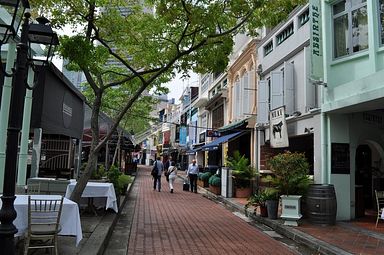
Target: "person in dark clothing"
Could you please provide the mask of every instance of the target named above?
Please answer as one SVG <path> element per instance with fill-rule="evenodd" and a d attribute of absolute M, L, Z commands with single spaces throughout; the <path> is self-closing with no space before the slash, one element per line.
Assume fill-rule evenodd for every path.
<path fill-rule="evenodd" d="M 173 157 L 169 156 L 167 161 L 165 162 L 164 167 L 165 170 L 168 170 L 171 165 L 172 159 L 172 158 Z"/>
<path fill-rule="evenodd" d="M 154 167 L 155 165 L 157 170 L 157 174 L 153 175 L 154 184 L 153 182 L 153 188 L 155 191 L 157 186 L 159 193 L 161 190 L 161 176 L 163 172 L 164 168 L 164 166 L 162 162 L 160 157 L 157 157 L 156 161 L 154 163 Z"/>
<path fill-rule="evenodd" d="M 196 163 L 196 159 L 193 159 L 191 164 L 190 164 L 188 168 L 187 173 L 190 183 L 191 192 L 193 192 L 197 193 L 197 179 L 199 172 L 199 168 L 197 164 Z"/>

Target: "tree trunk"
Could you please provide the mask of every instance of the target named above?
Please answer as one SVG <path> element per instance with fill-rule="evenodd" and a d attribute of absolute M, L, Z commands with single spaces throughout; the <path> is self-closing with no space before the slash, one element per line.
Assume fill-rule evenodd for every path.
<path fill-rule="evenodd" d="M 101 91 L 95 91 L 95 95 L 96 95 L 94 103 L 92 109 L 91 124 L 92 140 L 91 145 L 90 152 L 87 164 L 83 173 L 78 180 L 76 185 L 71 195 L 70 199 L 75 202 L 79 204 L 82 194 L 92 173 L 96 169 L 97 164 L 99 149 L 96 149 L 101 147 L 97 146 L 99 142 L 99 122 L 98 120 L 100 111 L 102 94 Z"/>
<path fill-rule="evenodd" d="M 122 134 L 123 130 L 120 130 L 118 133 L 118 139 L 114 153 L 114 154 L 111 166 L 113 166 L 115 164 L 118 153 L 119 150 L 120 152 L 120 146 Z"/>

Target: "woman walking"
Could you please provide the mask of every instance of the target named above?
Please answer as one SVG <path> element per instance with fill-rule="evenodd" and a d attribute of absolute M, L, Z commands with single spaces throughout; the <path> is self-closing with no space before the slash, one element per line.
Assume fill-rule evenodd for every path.
<path fill-rule="evenodd" d="M 175 162 L 173 161 L 171 161 L 170 166 L 167 171 L 169 172 L 167 172 L 169 176 L 169 188 L 171 193 L 173 193 L 173 187 L 174 189 L 173 185 L 177 175 L 177 167 L 175 166 Z"/>

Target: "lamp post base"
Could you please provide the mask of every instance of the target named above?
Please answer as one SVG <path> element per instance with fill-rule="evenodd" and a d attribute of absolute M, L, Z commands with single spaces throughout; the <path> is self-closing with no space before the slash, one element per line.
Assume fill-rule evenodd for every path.
<path fill-rule="evenodd" d="M 0 211 L 0 217 L 1 221 L 0 228 L 0 246 L 2 250 L 0 254 L 9 255 L 14 255 L 15 253 L 14 235 L 17 233 L 18 229 L 14 226 L 13 222 L 17 215 L 13 205 L 16 197 L 14 196 L 1 196 L 2 203 L 2 207 Z"/>

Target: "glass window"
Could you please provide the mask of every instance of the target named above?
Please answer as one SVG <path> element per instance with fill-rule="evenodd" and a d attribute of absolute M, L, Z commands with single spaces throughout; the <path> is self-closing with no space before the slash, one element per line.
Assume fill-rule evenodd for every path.
<path fill-rule="evenodd" d="M 380 0 L 379 3 L 379 7 L 380 23 L 380 32 L 381 44 L 384 44 L 384 0 Z"/>
<path fill-rule="evenodd" d="M 333 23 L 334 45 L 334 57 L 337 58 L 353 54 L 360 51 L 365 50 L 369 47 L 368 42 L 368 24 L 367 13 L 366 0 L 344 0 L 333 5 Z"/>
<path fill-rule="evenodd" d="M 364 6 L 352 12 L 352 42 L 353 52 L 357 52 L 368 48 L 368 29 L 367 14 L 367 10 L 366 6 Z"/>
<path fill-rule="evenodd" d="M 348 22 L 347 15 L 344 15 L 339 17 L 334 20 L 334 41 L 335 39 L 334 46 L 334 52 L 335 58 L 336 58 L 347 55 L 348 53 Z"/>

